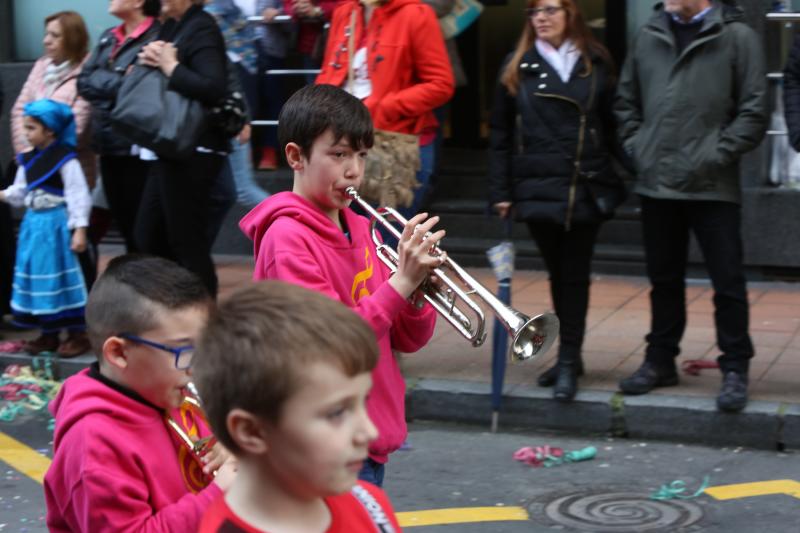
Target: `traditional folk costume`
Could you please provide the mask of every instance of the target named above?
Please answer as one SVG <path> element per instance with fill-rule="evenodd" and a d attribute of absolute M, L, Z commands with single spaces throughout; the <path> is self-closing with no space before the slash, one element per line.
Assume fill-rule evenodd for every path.
<path fill-rule="evenodd" d="M 50 100 L 38 100 L 25 106 L 24 114 L 37 120 L 56 134 L 57 140 L 43 150 L 35 149 L 17 156 L 18 170 L 13 184 L 4 191 L 7 202 L 17 207 L 25 206 L 27 210 L 20 226 L 12 291 L 11 306 L 15 324 L 25 327 L 39 327 L 45 333 L 57 333 L 62 329 L 80 331 L 85 329 L 84 313 L 87 297 L 86 287 L 76 254 L 71 250 L 71 229 L 87 227 L 91 206 L 91 198 L 84 174 L 76 157 L 75 149 L 76 139 L 74 117 L 69 106 Z"/>

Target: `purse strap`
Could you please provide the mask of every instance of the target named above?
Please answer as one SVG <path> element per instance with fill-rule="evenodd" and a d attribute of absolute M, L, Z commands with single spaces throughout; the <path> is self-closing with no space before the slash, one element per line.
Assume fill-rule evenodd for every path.
<path fill-rule="evenodd" d="M 347 88 L 352 92 L 354 81 L 353 50 L 355 43 L 356 19 L 357 18 L 358 6 L 354 6 L 351 16 L 348 39 L 348 75 Z"/>

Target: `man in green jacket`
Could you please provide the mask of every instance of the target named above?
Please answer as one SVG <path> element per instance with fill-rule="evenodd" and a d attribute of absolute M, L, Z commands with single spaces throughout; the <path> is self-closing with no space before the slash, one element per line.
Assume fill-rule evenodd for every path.
<path fill-rule="evenodd" d="M 634 191 L 641 196 L 643 233 L 651 292 L 652 319 L 644 363 L 634 374 L 619 383 L 623 393 L 644 394 L 656 387 L 678 384 L 675 362 L 686 323 L 685 278 L 690 230 L 701 247 L 714 290 L 715 320 L 723 383 L 717 402 L 719 410 L 738 411 L 746 406 L 748 366 L 754 350 L 748 331 L 749 311 L 742 261 L 739 156 L 760 144 L 767 126 L 765 62 L 760 41 L 755 32 L 745 24 L 742 10 L 727 0 L 665 0 L 635 38 L 621 75 L 615 108 L 625 149 L 632 157 L 638 174 Z"/>

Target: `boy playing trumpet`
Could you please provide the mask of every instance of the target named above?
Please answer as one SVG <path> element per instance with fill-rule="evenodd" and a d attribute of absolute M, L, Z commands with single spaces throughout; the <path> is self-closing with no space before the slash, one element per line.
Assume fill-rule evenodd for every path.
<path fill-rule="evenodd" d="M 387 456 L 400 447 L 407 434 L 404 403 L 405 384 L 392 350 L 414 352 L 423 347 L 433 335 L 436 311 L 422 300 L 417 290 L 433 269 L 441 265 L 446 255 L 432 256 L 429 251 L 445 234 L 444 229 L 430 233 L 439 219 L 423 213 L 412 218 L 404 229 L 398 245 L 399 265 L 393 276 L 378 257 L 372 238 L 369 221 L 348 209 L 351 199 L 345 189 L 359 186 L 363 176 L 366 153 L 373 143 L 373 125 L 368 111 L 361 101 L 341 89 L 328 85 L 305 86 L 288 100 L 280 114 L 278 136 L 294 176 L 294 190 L 269 197 L 241 220 L 240 227 L 254 242 L 255 265 L 254 279 L 279 279 L 318 291 L 351 307 L 372 327 L 379 345 L 379 360 L 372 374 L 373 388 L 367 403 L 369 414 L 379 430 L 379 437 L 371 443 L 360 479 L 381 485 Z"/>

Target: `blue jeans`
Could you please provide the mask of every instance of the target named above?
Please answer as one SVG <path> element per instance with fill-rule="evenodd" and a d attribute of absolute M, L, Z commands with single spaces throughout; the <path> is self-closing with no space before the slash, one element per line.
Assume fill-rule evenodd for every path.
<path fill-rule="evenodd" d="M 249 143 L 241 144 L 237 139 L 233 139 L 231 143 L 233 150 L 228 157 L 236 191 L 236 199 L 237 203 L 249 209 L 254 207 L 269 196 L 269 193 L 265 191 L 257 185 L 254 179 L 252 167 L 251 149 Z"/>
<path fill-rule="evenodd" d="M 416 179 L 421 184 L 419 188 L 415 190 L 412 205 L 408 207 L 399 208 L 398 210 L 405 218 L 409 219 L 417 214 L 426 201 L 431 185 L 430 181 L 435 164 L 435 143 L 430 143 L 420 147 L 420 159 L 421 165 L 420 169 L 416 174 Z"/>
<path fill-rule="evenodd" d="M 385 465 L 377 462 L 368 457 L 364 462 L 364 464 L 358 475 L 358 479 L 364 481 L 371 483 L 376 486 L 381 487 L 384 479 Z"/>
<path fill-rule="evenodd" d="M 230 156 L 223 163 L 218 176 L 213 181 L 210 188 L 208 196 L 208 242 L 210 247 L 212 247 L 223 225 L 227 214 L 231 207 L 235 204 L 236 198 L 236 190 L 234 181 Z M 235 140 L 233 144 L 238 144 Z"/>

